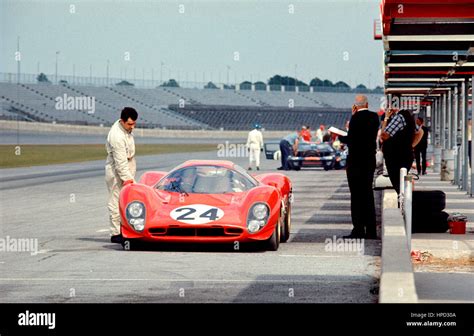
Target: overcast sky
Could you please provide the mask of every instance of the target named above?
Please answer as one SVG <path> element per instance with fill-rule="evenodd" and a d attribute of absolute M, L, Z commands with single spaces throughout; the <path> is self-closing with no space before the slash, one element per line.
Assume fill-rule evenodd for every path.
<path fill-rule="evenodd" d="M 15 54 L 18 35 L 22 58 L 21 71 L 25 73 L 37 73 L 37 69 L 48 74 L 55 73 L 56 50 L 58 52 L 58 73 L 72 75 L 74 66 L 76 75 L 88 76 L 92 64 L 93 76 L 106 77 L 106 60 L 110 60 L 110 77 L 142 78 L 151 79 L 153 70 L 155 80 L 163 73 L 163 80 L 172 77 L 182 80 L 226 82 L 228 73 L 230 82 L 246 80 L 266 80 L 274 74 L 290 75 L 307 82 L 314 77 L 335 81 L 344 80 L 352 86 L 361 83 L 374 87 L 382 84 L 382 42 L 373 40 L 373 20 L 379 18 L 379 0 L 369 0 L 256 1 L 250 0 L 228 1 L 166 1 L 98 0 L 94 1 L 74 0 L 65 1 L 55 0 L 0 0 L 0 72 L 16 72 Z"/>

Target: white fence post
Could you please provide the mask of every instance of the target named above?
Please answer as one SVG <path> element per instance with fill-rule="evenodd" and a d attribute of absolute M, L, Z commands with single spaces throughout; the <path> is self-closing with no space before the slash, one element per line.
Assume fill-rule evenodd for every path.
<path fill-rule="evenodd" d="M 407 236 L 407 241 L 409 250 L 411 253 L 411 247 L 412 225 L 412 202 L 413 180 L 413 175 L 408 175 L 404 177 L 404 213 L 405 225 Z"/>

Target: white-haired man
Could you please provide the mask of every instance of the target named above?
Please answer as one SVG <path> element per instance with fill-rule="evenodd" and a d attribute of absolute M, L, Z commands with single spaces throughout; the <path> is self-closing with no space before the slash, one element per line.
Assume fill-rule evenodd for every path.
<path fill-rule="evenodd" d="M 343 238 L 358 238 L 377 239 L 376 230 L 375 205 L 373 191 L 373 179 L 376 163 L 375 155 L 376 153 L 376 141 L 379 125 L 379 119 L 376 113 L 368 110 L 368 101 L 366 95 L 357 95 L 352 109 L 353 113 L 350 122 L 347 136 L 341 136 L 340 140 L 348 145 L 349 149 L 349 154 L 347 160 L 347 168 L 346 172 L 351 196 L 351 213 L 353 229 L 350 235 Z"/>

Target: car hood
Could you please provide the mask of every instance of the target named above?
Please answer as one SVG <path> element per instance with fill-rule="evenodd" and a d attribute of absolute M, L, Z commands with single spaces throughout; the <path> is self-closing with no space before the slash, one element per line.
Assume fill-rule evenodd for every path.
<path fill-rule="evenodd" d="M 163 203 L 171 205 L 181 206 L 189 204 L 195 204 L 197 203 L 218 206 L 236 205 L 240 205 L 244 199 L 247 193 L 243 192 L 241 193 L 236 193 L 214 194 L 197 194 L 191 193 L 186 196 L 185 194 L 171 193 L 167 193 L 167 199 L 163 200 Z"/>

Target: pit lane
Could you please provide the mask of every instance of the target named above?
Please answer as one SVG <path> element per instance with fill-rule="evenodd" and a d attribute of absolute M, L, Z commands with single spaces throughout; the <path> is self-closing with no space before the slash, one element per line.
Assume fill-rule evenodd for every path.
<path fill-rule="evenodd" d="M 290 242 L 280 245 L 278 252 L 265 252 L 242 249 L 237 251 L 225 246 L 191 246 L 175 245 L 158 247 L 152 251 L 123 251 L 120 246 L 109 242 L 103 160 L 86 163 L 0 170 L 0 222 L 0 238 L 37 239 L 39 253 L 0 251 L 0 302 L 176 302 L 181 303 L 204 302 L 282 302 L 289 303 L 376 302 L 380 259 L 380 241 L 365 241 L 363 253 L 330 249 L 332 245 L 326 242 L 348 233 L 351 228 L 349 194 L 344 171 L 324 171 L 320 168 L 287 173 L 294 183 L 293 224 Z M 145 169 L 167 170 L 190 158 L 217 159 L 215 151 L 193 154 L 185 153 L 138 157 L 139 177 Z M 262 172 L 275 172 L 279 164 L 262 158 Z M 226 158 L 246 167 L 247 158 Z"/>

